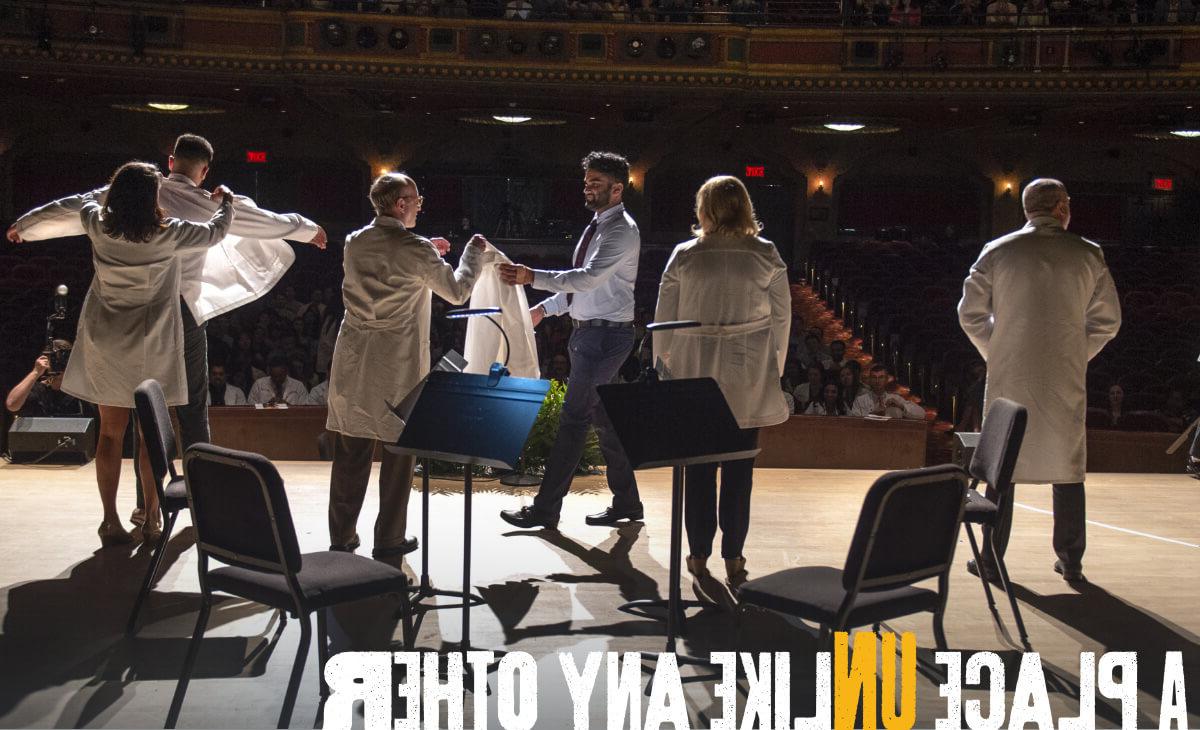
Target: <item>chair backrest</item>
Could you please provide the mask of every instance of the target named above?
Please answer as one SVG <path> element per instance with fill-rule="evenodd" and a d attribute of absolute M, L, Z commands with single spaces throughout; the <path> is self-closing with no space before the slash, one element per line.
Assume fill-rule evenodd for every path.
<path fill-rule="evenodd" d="M 193 524 L 196 530 L 198 550 L 224 563 L 284 573 L 294 573 L 300 569 L 301 557 L 283 481 L 273 464 L 265 456 L 200 443 L 189 448 L 184 458 L 184 471 Z"/>
<path fill-rule="evenodd" d="M 176 438 L 164 392 L 160 384 L 155 379 L 147 379 L 136 388 L 134 394 L 135 410 L 138 424 L 145 442 L 160 499 L 163 495 L 164 479 L 169 472 L 173 478 L 176 474 L 172 458 L 177 450 Z"/>
<path fill-rule="evenodd" d="M 865 498 L 843 571 L 843 585 L 849 591 L 886 589 L 909 584 L 944 573 L 949 570 L 959 532 L 968 482 L 967 474 L 957 465 L 946 464 L 918 469 L 891 472 L 878 477 Z"/>
<path fill-rule="evenodd" d="M 1009 399 L 997 398 L 990 404 L 983 421 L 979 441 L 969 466 L 969 475 L 990 485 L 1001 494 L 1009 489 L 1025 433 L 1028 415 L 1025 407 Z"/>

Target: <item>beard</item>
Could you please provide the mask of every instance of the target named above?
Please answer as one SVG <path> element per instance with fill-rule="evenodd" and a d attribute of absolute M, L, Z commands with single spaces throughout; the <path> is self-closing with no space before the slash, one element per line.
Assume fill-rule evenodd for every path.
<path fill-rule="evenodd" d="M 585 207 L 590 210 L 595 211 L 602 209 L 608 206 L 611 200 L 611 188 L 594 193 L 594 197 L 589 200 L 585 197 Z"/>

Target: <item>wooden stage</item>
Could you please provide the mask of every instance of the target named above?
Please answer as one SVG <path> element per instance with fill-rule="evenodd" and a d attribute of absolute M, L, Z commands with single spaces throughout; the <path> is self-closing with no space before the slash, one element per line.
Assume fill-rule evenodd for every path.
<path fill-rule="evenodd" d="M 100 520 L 93 467 L 4 466 L 0 466 L 0 617 L 0 727 L 162 727 L 195 615 L 199 597 L 192 530 L 185 512 L 138 637 L 123 639 L 124 622 L 147 561 L 146 551 L 100 548 L 95 530 Z M 1008 562 L 1032 641 L 1055 688 L 1049 698 L 1056 719 L 1076 715 L 1080 651 L 1140 651 L 1138 726 L 1157 726 L 1164 651 L 1184 652 L 1193 728 L 1200 720 L 1200 483 L 1182 475 L 1092 474 L 1088 481 L 1089 536 L 1084 568 L 1091 582 L 1074 589 L 1052 572 L 1050 493 L 1045 487 L 1021 486 Z M 514 530 L 500 520 L 497 511 L 527 503 L 531 493 L 480 482 L 475 499 L 474 584 L 490 604 L 473 610 L 474 646 L 530 652 L 539 665 L 539 728 L 569 728 L 571 715 L 557 652 L 661 650 L 662 625 L 616 611 L 625 600 L 666 594 L 670 471 L 656 470 L 639 474 L 647 520 L 617 529 L 584 526 L 583 515 L 606 507 L 608 499 L 602 476 L 580 479 L 566 502 L 560 532 Z M 277 621 L 261 606 L 230 599 L 218 604 L 180 720 L 180 727 L 273 727 L 300 630 L 293 620 L 273 642 Z M 751 534 L 745 552 L 752 576 L 803 564 L 841 566 L 865 490 L 879 471 L 763 469 L 756 473 Z M 702 655 L 712 650 L 793 651 L 794 715 L 811 714 L 813 630 L 757 611 L 739 627 L 727 614 L 693 617 L 685 650 Z M 946 622 L 948 640 L 955 651 L 998 651 L 1015 673 L 1007 685 L 1010 702 L 1020 646 L 994 626 L 978 581 L 964 570 L 969 551 L 964 538 L 959 541 Z M 328 464 L 317 462 L 280 462 L 303 551 L 325 549 Z M 462 485 L 436 481 L 432 505 L 435 527 L 430 562 L 435 585 L 457 587 L 461 561 Z M 334 614 L 335 649 L 386 650 L 397 632 L 391 604 L 381 600 L 352 605 Z M 918 727 L 931 727 L 946 711 L 933 677 L 918 670 Z M 315 649 L 301 687 L 292 726 L 313 727 L 318 720 Z M 710 683 L 685 684 L 689 715 L 697 728 L 721 710 Z M 459 613 L 435 612 L 422 627 L 420 644 L 434 646 L 459 639 Z M 922 667 L 931 662 L 932 632 L 927 614 L 895 621 L 886 628 L 916 633 Z M 1121 723 L 1116 702 L 1097 697 L 1097 726 L 1114 727 Z M 359 524 L 368 555 L 376 497 L 372 488 Z M 126 461 L 120 501 L 123 516 L 133 508 L 132 471 Z M 419 534 L 419 497 L 412 495 L 409 532 Z M 592 727 L 603 727 L 604 705 L 600 699 L 592 707 Z M 489 699 L 490 727 L 497 727 L 494 693 Z M 965 698 L 986 698 L 984 690 L 969 689 Z M 1006 628 L 1014 625 L 1000 596 Z"/>
<path fill-rule="evenodd" d="M 769 468 L 841 469 L 891 469 L 925 466 L 930 427 L 926 422 L 910 420 L 881 421 L 846 417 L 793 416 L 787 422 L 761 430 L 759 466 Z M 213 441 L 219 445 L 256 451 L 274 459 L 319 460 L 318 439 L 325 429 L 326 411 L 323 406 L 302 406 L 283 409 L 259 409 L 248 407 L 216 407 L 209 409 Z M 1092 429 L 1088 435 L 1088 471 L 1174 473 L 1183 471 L 1187 447 L 1170 456 L 1164 453 L 1177 434 L 1128 432 Z"/>

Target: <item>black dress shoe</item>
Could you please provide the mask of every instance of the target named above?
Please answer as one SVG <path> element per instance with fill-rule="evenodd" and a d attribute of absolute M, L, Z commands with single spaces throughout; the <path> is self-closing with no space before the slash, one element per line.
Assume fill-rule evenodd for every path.
<path fill-rule="evenodd" d="M 984 577 L 988 582 L 995 583 L 1000 583 L 1000 577 L 998 569 L 992 564 L 985 561 L 983 564 Z M 966 566 L 969 573 L 975 576 L 979 577 L 979 566 L 974 559 L 969 559 Z"/>
<path fill-rule="evenodd" d="M 501 518 L 506 522 L 519 528 L 531 528 L 542 527 L 556 530 L 559 519 L 558 515 L 552 516 L 546 515 L 538 511 L 533 506 L 526 506 L 516 510 L 505 510 L 500 513 Z"/>
<path fill-rule="evenodd" d="M 635 521 L 642 520 L 644 515 L 643 507 L 639 504 L 636 508 L 624 509 L 619 509 L 612 507 L 607 508 L 602 512 L 586 516 L 585 519 L 586 524 L 594 526 L 611 526 L 622 520 L 630 520 Z"/>
<path fill-rule="evenodd" d="M 404 555 L 415 551 L 418 547 L 419 543 L 417 537 L 410 537 L 398 545 L 387 547 L 380 547 L 372 549 L 372 556 L 375 558 L 383 558 Z"/>
<path fill-rule="evenodd" d="M 1056 560 L 1054 567 L 1055 572 L 1061 575 L 1066 582 L 1071 583 L 1077 583 L 1086 582 L 1086 579 L 1082 571 L 1081 567 L 1069 567 L 1061 560 Z"/>

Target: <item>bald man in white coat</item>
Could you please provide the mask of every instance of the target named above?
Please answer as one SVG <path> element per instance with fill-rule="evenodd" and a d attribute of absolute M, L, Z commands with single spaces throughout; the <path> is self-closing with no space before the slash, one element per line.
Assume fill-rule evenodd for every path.
<path fill-rule="evenodd" d="M 1084 484 L 1086 460 L 1086 371 L 1088 362 L 1117 334 L 1121 321 L 1119 299 L 1099 245 L 1067 231 L 1070 220 L 1070 200 L 1064 185 L 1055 179 L 1037 179 L 1026 187 L 1021 198 L 1028 223 L 1024 228 L 987 244 L 965 280 L 963 297 L 958 308 L 960 325 L 988 363 L 984 425 L 991 402 L 1003 396 L 1028 408 L 1028 423 L 1013 482 L 1053 484 L 1055 570 L 1069 582 L 1083 581 L 1082 558 L 1086 543 Z M 1012 515 L 1005 515 L 992 536 L 1000 555 L 1005 549 Z"/>

